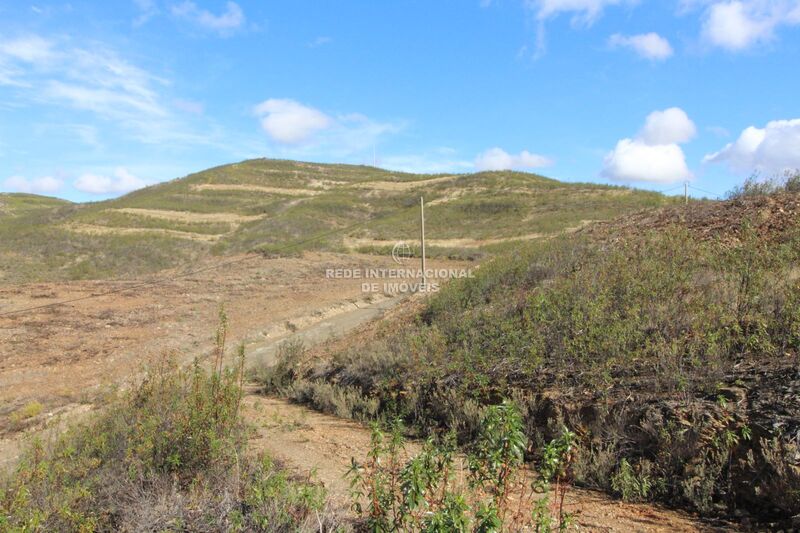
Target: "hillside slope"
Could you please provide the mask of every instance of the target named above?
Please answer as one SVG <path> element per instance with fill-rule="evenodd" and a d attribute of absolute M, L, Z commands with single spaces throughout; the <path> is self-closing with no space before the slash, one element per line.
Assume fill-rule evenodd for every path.
<path fill-rule="evenodd" d="M 315 239 L 305 244 L 306 249 L 387 253 L 396 241 L 418 238 L 417 206 L 420 195 L 427 201 L 426 222 L 431 255 L 474 257 L 500 250 L 519 241 L 536 239 L 642 208 L 667 205 L 676 201 L 655 193 L 594 184 L 568 184 L 531 174 L 512 172 L 489 172 L 459 175 L 414 175 L 361 166 L 319 164 L 259 159 L 218 167 L 130 193 L 118 199 L 86 204 L 52 203 L 47 209 L 23 210 L 13 220 L 0 216 L 0 280 L 29 281 L 48 279 L 90 279 L 136 275 L 189 263 L 205 256 L 260 250 L 268 252 L 280 251 L 287 243 Z M 321 239 L 317 236 L 337 230 Z"/>
<path fill-rule="evenodd" d="M 482 265 L 474 279 L 452 281 L 443 291 L 399 316 L 307 354 L 297 354 L 266 372 L 266 388 L 326 411 L 331 405 L 357 419 L 401 417 L 421 435 L 451 429 L 467 447 L 477 435 L 482 407 L 511 397 L 523 412 L 529 438 L 540 445 L 569 427 L 581 441 L 572 471 L 578 483 L 606 490 L 629 501 L 661 500 L 702 514 L 790 524 L 800 510 L 800 291 L 796 264 L 800 258 L 800 195 L 780 194 L 650 211 L 594 225 L 568 237 L 534 242 L 514 256 L 503 255 Z M 369 413 L 362 405 L 378 397 L 380 403 Z"/>

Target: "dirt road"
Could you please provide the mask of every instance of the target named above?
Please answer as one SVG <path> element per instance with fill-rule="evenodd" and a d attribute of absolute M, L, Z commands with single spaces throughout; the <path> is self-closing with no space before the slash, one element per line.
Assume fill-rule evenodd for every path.
<path fill-rule="evenodd" d="M 349 487 L 344 475 L 350 465 L 351 458 L 364 460 L 370 447 L 370 430 L 359 424 L 320 413 L 278 398 L 266 397 L 252 392 L 245 396 L 243 413 L 256 430 L 249 444 L 252 451 L 267 451 L 301 476 L 308 476 L 313 472 L 316 479 L 322 482 L 328 490 L 334 505 L 346 507 L 349 501 Z M 581 531 L 614 532 L 680 532 L 721 531 L 702 524 L 686 514 L 650 505 L 625 503 L 612 500 L 603 493 L 573 488 L 567 495 L 565 510 L 573 514 Z M 418 447 L 412 442 L 406 449 L 411 453 Z"/>
<path fill-rule="evenodd" d="M 231 345 L 245 340 L 253 360 L 270 356 L 276 341 L 296 332 L 306 332 L 310 342 L 318 342 L 342 330 L 333 318 L 342 314 L 344 327 L 372 317 L 396 301 L 381 294 L 364 294 L 361 289 L 361 280 L 326 276 L 329 269 L 397 268 L 390 257 L 351 254 L 309 253 L 299 257 L 269 259 L 259 256 L 225 257 L 224 266 L 186 277 L 180 271 L 162 272 L 156 278 L 165 282 L 132 290 L 121 290 L 146 281 L 97 281 L 16 285 L 0 285 L 0 313 L 93 296 L 67 305 L 42 308 L 0 317 L 0 466 L 15 462 L 21 440 L 60 419 L 91 410 L 95 400 L 110 389 L 128 386 L 150 362 L 172 352 L 187 361 L 210 352 L 220 306 L 224 304 L 229 320 Z M 457 263 L 432 260 L 431 267 L 454 267 Z M 214 261 L 197 265 L 193 269 L 216 266 Z M 101 296 L 110 291 L 122 291 L 112 295 Z"/>
<path fill-rule="evenodd" d="M 174 280 L 164 284 L 119 294 L 111 298 L 94 298 L 63 307 L 48 308 L 0 319 L 0 464 L 12 465 L 26 435 L 47 431 L 58 432 L 67 422 L 91 411 L 95 398 L 106 388 L 128 384 L 148 361 L 172 350 L 191 358 L 209 352 L 219 304 L 225 303 L 231 325 L 230 342 L 245 342 L 249 365 L 271 361 L 281 342 L 300 339 L 309 346 L 352 330 L 397 305 L 404 298 L 362 294 L 359 280 L 325 278 L 324 269 L 392 266 L 388 258 L 331 254 L 311 254 L 298 258 L 246 261 L 222 270 Z M 349 494 L 343 477 L 352 457 L 363 458 L 369 447 L 369 430 L 361 425 L 250 392 L 244 399 L 246 416 L 256 429 L 250 445 L 252 451 L 266 450 L 300 474 L 316 471 L 337 503 L 345 505 Z M 698 531 L 706 529 L 686 515 L 646 505 L 620 504 L 599 493 L 575 490 L 569 496 L 568 507 L 585 531 Z M 0 312 L 102 292 L 121 287 L 125 282 L 84 282 L 22 286 L 0 286 Z M 10 416 L 32 402 L 42 403 L 43 411 L 15 428 Z M 453 263 L 437 262 L 432 267 L 457 265 Z M 61 413 L 65 420 L 55 421 Z"/>
<path fill-rule="evenodd" d="M 349 487 L 344 475 L 351 463 L 351 459 L 364 460 L 370 448 L 370 429 L 355 422 L 320 413 L 280 398 L 268 397 L 257 393 L 257 386 L 251 384 L 244 399 L 244 415 L 255 430 L 249 446 L 253 453 L 266 451 L 303 477 L 313 475 L 326 486 L 334 504 L 347 508 L 349 500 Z M 575 488 L 568 493 L 565 510 L 575 515 L 577 523 L 583 531 L 613 532 L 677 532 L 722 531 L 701 523 L 687 514 L 650 505 L 629 504 L 613 500 L 603 493 Z M 339 335 L 352 330 L 378 316 L 398 303 L 398 299 L 375 302 L 365 308 L 355 308 L 309 327 L 257 347 L 250 357 L 269 363 L 281 342 L 300 341 L 308 347 L 327 338 L 326 332 L 334 331 Z M 406 448 L 411 453 L 420 446 L 412 441 Z"/>

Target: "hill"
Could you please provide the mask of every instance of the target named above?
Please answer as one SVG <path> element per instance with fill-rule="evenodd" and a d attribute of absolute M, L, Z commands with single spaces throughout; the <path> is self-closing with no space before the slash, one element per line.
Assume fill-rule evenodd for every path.
<path fill-rule="evenodd" d="M 705 517 L 723 516 L 787 526 L 800 510 L 800 373 L 800 285 L 797 280 L 800 239 L 800 196 L 785 193 L 648 211 L 590 226 L 568 237 L 530 242 L 513 256 L 501 255 L 483 264 L 473 279 L 453 281 L 435 296 L 350 337 L 331 342 L 324 350 L 292 351 L 279 364 L 264 371 L 265 389 L 326 411 L 363 420 L 400 418 L 420 436 L 451 430 L 468 449 L 480 431 L 480 415 L 485 407 L 510 397 L 522 412 L 533 459 L 540 460 L 543 445 L 570 429 L 579 439 L 571 470 L 577 484 L 603 489 L 628 501 L 658 500 L 693 510 Z"/>
<path fill-rule="evenodd" d="M 23 193 L 0 193 L 0 219 L 21 216 L 46 210 L 52 209 L 70 204 L 70 202 L 65 200 L 39 195 Z"/>
<path fill-rule="evenodd" d="M 414 175 L 361 166 L 322 164 L 260 159 L 222 166 L 142 189 L 116 199 L 100 202 L 76 204 L 30 195 L 4 196 L 15 216 L 4 216 L 0 206 L 0 280 L 13 281 L 88 279 L 133 276 L 190 263 L 204 257 L 259 250 L 268 253 L 279 252 L 287 243 L 305 241 L 304 249 L 387 253 L 398 240 L 416 240 L 418 233 L 416 206 L 421 195 L 427 200 L 426 223 L 431 255 L 476 258 L 528 241 L 579 228 L 587 223 L 650 207 L 669 205 L 677 200 L 656 193 L 603 185 L 563 183 L 537 175 L 517 172 L 488 172 L 453 175 Z"/>

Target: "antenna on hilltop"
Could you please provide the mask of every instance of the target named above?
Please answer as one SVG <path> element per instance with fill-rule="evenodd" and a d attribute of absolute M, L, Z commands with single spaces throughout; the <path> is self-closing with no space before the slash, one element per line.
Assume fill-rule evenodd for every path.
<path fill-rule="evenodd" d="M 374 143 L 373 145 L 373 167 L 377 167 L 376 149 L 376 145 Z"/>

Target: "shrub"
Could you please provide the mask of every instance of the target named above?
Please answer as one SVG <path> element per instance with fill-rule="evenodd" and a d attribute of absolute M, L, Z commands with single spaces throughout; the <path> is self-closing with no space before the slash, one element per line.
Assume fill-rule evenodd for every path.
<path fill-rule="evenodd" d="M 648 501 L 653 497 L 656 482 L 654 481 L 649 473 L 650 467 L 650 463 L 646 462 L 641 462 L 638 471 L 631 466 L 627 459 L 623 458 L 616 473 L 611 477 L 611 486 L 616 493 L 626 502 L 633 502 Z"/>
<path fill-rule="evenodd" d="M 34 400 L 34 401 L 29 402 L 11 414 L 9 418 L 12 427 L 18 427 L 27 421 L 38 416 L 43 411 L 43 405 L 39 402 Z"/>
<path fill-rule="evenodd" d="M 727 199 L 734 199 L 753 196 L 761 196 L 773 194 L 780 192 L 800 192 L 800 170 L 794 170 L 786 171 L 782 176 L 778 175 L 768 178 L 763 178 L 757 173 L 753 174 L 745 180 L 743 184 L 735 187 L 726 193 Z"/>
<path fill-rule="evenodd" d="M 565 431 L 561 438 L 548 444 L 538 478 L 531 479 L 522 469 L 528 443 L 524 433 L 519 411 L 510 401 L 485 409 L 480 435 L 467 458 L 468 467 L 464 473 L 456 460 L 455 438 L 452 434 L 440 439 L 429 438 L 419 453 L 406 459 L 401 422 L 391 422 L 388 435 L 382 431 L 377 424 L 373 426 L 371 450 L 363 464 L 353 459 L 349 474 L 352 490 L 352 508 L 362 518 L 364 527 L 371 531 L 473 531 L 477 532 L 533 530 L 542 532 L 554 530 L 565 531 L 572 518 L 563 511 L 563 500 L 567 487 L 571 462 L 572 434 Z M 538 498 L 534 496 L 534 486 L 547 494 L 550 481 L 556 484 L 557 504 L 550 509 L 548 496 Z M 459 473 L 466 474 L 466 483 L 459 482 Z"/>
<path fill-rule="evenodd" d="M 171 358 L 153 368 L 135 389 L 117 398 L 88 423 L 71 428 L 52 442 L 35 442 L 10 477 L 0 483 L 0 531 L 30 531 L 253 530 L 276 531 L 314 530 L 334 525 L 325 514 L 325 496 L 320 486 L 292 480 L 267 457 L 251 459 L 244 455 L 247 431 L 239 415 L 244 352 L 240 349 L 236 368 L 221 368 L 226 326 L 224 320 L 217 335 L 219 355 L 217 368 L 209 373 L 196 364 L 189 369 L 179 369 Z"/>
<path fill-rule="evenodd" d="M 672 226 L 604 242 L 576 236 L 533 244 L 513 257 L 504 257 L 481 266 L 474 278 L 450 282 L 411 317 L 393 327 L 378 328 L 372 336 L 313 365 L 294 364 L 294 399 L 363 420 L 401 418 L 411 431 L 422 436 L 453 429 L 459 444 L 468 445 L 480 438 L 480 409 L 511 396 L 518 402 L 525 434 L 539 455 L 564 425 L 580 429 L 574 451 L 576 481 L 632 499 L 658 499 L 704 512 L 731 513 L 739 507 L 765 518 L 794 516 L 800 509 L 798 492 L 796 448 L 788 434 L 796 433 L 798 412 L 791 393 L 798 385 L 796 367 L 800 350 L 800 286 L 797 282 L 800 234 L 792 224 L 766 237 L 745 220 L 719 235 Z M 712 442 L 725 430 L 739 435 L 739 442 L 720 451 Z M 350 407 L 358 399 L 376 399 L 369 410 Z M 739 432 L 745 422 L 758 432 L 748 441 Z M 763 448 L 778 437 L 780 454 Z M 730 396 L 727 408 L 716 401 L 722 392 Z M 760 472 L 772 472 L 769 482 Z"/>

